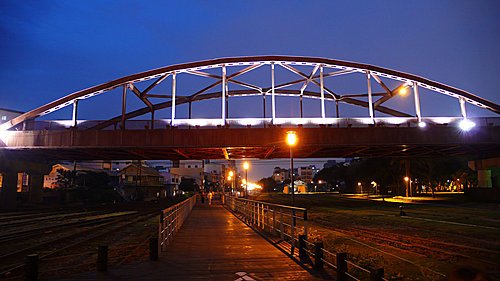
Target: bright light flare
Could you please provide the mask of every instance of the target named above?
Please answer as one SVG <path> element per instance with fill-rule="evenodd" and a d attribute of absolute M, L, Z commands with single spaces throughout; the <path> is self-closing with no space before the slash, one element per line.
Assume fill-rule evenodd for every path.
<path fill-rule="evenodd" d="M 464 119 L 460 122 L 459 127 L 464 131 L 468 131 L 472 129 L 476 124 L 473 122 L 467 119 Z"/>
<path fill-rule="evenodd" d="M 404 179 L 405 182 L 408 182 L 409 181 L 409 177 L 407 176 L 405 176 Z"/>
<path fill-rule="evenodd" d="M 401 89 L 398 90 L 398 94 L 402 96 L 406 96 L 408 93 L 408 89 L 406 85 L 403 86 L 399 88 Z"/>
<path fill-rule="evenodd" d="M 427 125 L 425 122 L 421 121 L 419 122 L 418 123 L 418 127 L 423 128 L 425 128 Z"/>
<path fill-rule="evenodd" d="M 229 177 L 233 177 L 234 176 L 234 172 L 233 171 L 229 171 Z"/>
<path fill-rule="evenodd" d="M 248 162 L 244 162 L 243 165 L 244 170 L 248 170 L 250 165 L 249 164 Z"/>
<path fill-rule="evenodd" d="M 294 131 L 288 131 L 287 134 L 287 144 L 291 146 L 295 145 L 297 143 L 297 139 L 296 132 Z"/>
<path fill-rule="evenodd" d="M 247 187 L 248 191 L 259 190 L 263 189 L 261 188 L 263 187 L 255 183 L 249 182 L 248 181 L 248 185 Z"/>

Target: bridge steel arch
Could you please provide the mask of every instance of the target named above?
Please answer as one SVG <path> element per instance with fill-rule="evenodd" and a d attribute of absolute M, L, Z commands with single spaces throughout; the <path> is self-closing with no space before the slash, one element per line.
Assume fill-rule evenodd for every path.
<path fill-rule="evenodd" d="M 372 124 L 376 123 L 375 116 L 375 111 L 398 117 L 415 117 L 417 122 L 421 122 L 423 117 L 421 113 L 418 89 L 423 88 L 438 94 L 448 95 L 457 99 L 460 105 L 463 119 L 467 117 L 465 105 L 467 103 L 492 111 L 500 115 L 500 105 L 484 99 L 469 92 L 415 75 L 372 65 L 324 58 L 310 57 L 280 56 L 253 56 L 249 57 L 241 57 L 223 58 L 172 65 L 127 76 L 73 93 L 23 114 L 1 125 L 0 130 L 8 130 L 27 122 L 70 105 L 74 107 L 72 119 L 73 125 L 77 124 L 77 110 L 78 102 L 110 91 L 119 87 L 123 87 L 123 96 L 129 91 L 133 93 L 145 104 L 144 108 L 127 113 L 124 109 L 121 115 L 96 125 L 93 129 L 103 129 L 110 125 L 120 123 L 124 124 L 126 120 L 149 113 L 154 121 L 154 112 L 164 108 L 172 108 L 171 124 L 176 126 L 175 117 L 175 109 L 177 105 L 211 99 L 221 98 L 221 119 L 224 124 L 227 117 L 227 98 L 233 96 L 240 96 L 259 95 L 265 98 L 270 96 L 272 100 L 272 109 L 271 124 L 274 124 L 277 118 L 275 114 L 275 97 L 281 95 L 296 96 L 300 97 L 302 109 L 302 98 L 316 98 L 321 100 L 321 118 L 325 119 L 325 109 L 324 102 L 330 100 L 339 103 L 345 103 L 368 108 L 368 114 Z M 359 73 L 366 75 L 367 87 L 367 94 L 342 95 L 324 86 L 324 78 Z M 189 96 L 176 96 L 176 76 L 181 73 L 213 78 L 215 82 Z M 409 114 L 381 105 L 396 95 L 401 88 L 412 88 L 415 100 L 415 113 Z M 252 71 L 265 65 L 270 65 L 272 85 L 263 86 L 251 84 L 235 79 L 239 76 Z M 278 66 L 297 75 L 299 79 L 275 85 L 274 70 Z M 173 77 L 171 95 L 161 95 L 149 94 L 152 90 L 169 77 Z M 400 85 L 393 89 L 389 88 L 381 78 L 398 81 Z M 374 80 L 385 92 L 373 93 L 371 85 Z M 141 91 L 135 84 L 150 80 L 154 81 Z M 314 92 L 306 91 L 307 85 L 315 84 L 320 88 L 320 92 Z M 310 73 L 305 73 L 299 70 L 296 66 L 308 66 L 313 68 Z M 165 98 L 171 100 L 155 104 L 151 102 L 151 98 Z M 229 90 L 228 84 L 234 84 L 247 90 Z M 227 69 L 233 67 L 245 67 L 229 75 Z M 207 70 L 220 68 L 220 75 L 210 74 Z M 300 90 L 285 89 L 294 85 L 301 85 Z M 208 92 L 220 86 L 220 91 Z M 358 98 L 368 98 L 367 102 Z M 321 124 L 329 123 L 325 121 Z"/>
<path fill-rule="evenodd" d="M 0 125 L 0 156 L 9 157 L 63 160 L 94 159 L 172 159 L 271 158 L 287 157 L 288 149 L 283 140 L 284 134 L 291 126 L 301 134 L 301 145 L 294 153 L 296 157 L 308 158 L 325 157 L 361 157 L 468 156 L 476 158 L 500 156 L 500 119 L 492 118 L 479 120 L 478 129 L 473 133 L 464 133 L 449 125 L 467 118 L 466 103 L 500 114 L 500 106 L 466 91 L 411 74 L 371 65 L 323 58 L 280 56 L 257 56 L 249 57 L 223 58 L 168 66 L 124 77 L 73 93 L 30 111 Z M 84 123 L 78 121 L 78 103 L 94 96 L 107 93 L 116 88 L 122 88 L 122 114 L 106 120 L 95 120 Z M 438 94 L 447 95 L 457 99 L 461 112 L 460 117 L 423 117 L 420 108 L 419 89 L 426 89 Z M 260 96 L 263 100 L 263 118 L 228 118 L 228 98 L 237 96 Z M 353 74 L 363 75 L 366 83 L 366 93 L 340 94 L 324 85 L 326 78 Z M 212 83 L 187 96 L 178 94 L 176 85 L 179 73 L 214 79 Z M 201 119 L 191 118 L 191 103 L 220 98 L 220 119 Z M 335 118 L 326 117 L 324 101 L 332 101 L 336 104 L 345 103 L 364 108 L 367 116 L 363 118 L 341 118 L 337 107 Z M 275 112 L 277 96 L 299 97 L 301 105 L 300 118 L 279 118 Z M 74 105 L 72 119 L 60 126 L 39 128 L 35 119 L 70 105 Z M 385 102 L 396 96 L 401 89 L 412 90 L 414 98 L 414 113 L 408 113 L 386 106 Z M 269 70 L 270 85 L 258 85 L 242 81 L 240 76 L 263 67 Z M 319 118 L 302 118 L 302 99 L 319 99 L 321 104 L 321 113 Z M 126 111 L 125 98 L 128 93 L 133 93 L 145 106 L 130 112 Z M 276 83 L 274 72 L 278 66 L 298 78 Z M 152 92 L 159 84 L 167 82 L 168 77 L 171 83 L 171 94 L 157 94 Z M 184 103 L 189 105 L 189 119 L 176 118 L 176 108 Z M 155 112 L 167 108 L 171 110 L 171 119 L 155 120 Z M 272 100 L 272 116 L 266 116 L 266 97 Z M 151 114 L 151 120 L 137 120 L 133 119 L 146 114 Z M 373 93 L 372 83 L 377 83 L 382 91 Z M 393 117 L 377 117 L 374 112 L 380 112 Z M 389 79 L 396 81 L 394 89 L 388 86 Z M 431 125 L 422 130 L 419 126 L 422 122 Z M 153 103 L 157 97 L 167 101 Z M 315 85 L 316 91 L 311 91 L 309 85 Z M 305 73 L 299 69 L 306 68 L 311 72 Z M 132 127 L 138 121 L 142 127 Z M 229 84 L 239 86 L 230 89 Z M 162 130 L 154 125 L 163 125 Z"/>

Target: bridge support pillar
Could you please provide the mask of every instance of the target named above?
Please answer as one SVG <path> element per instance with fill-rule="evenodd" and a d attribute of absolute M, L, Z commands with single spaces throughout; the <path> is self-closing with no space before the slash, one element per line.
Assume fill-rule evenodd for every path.
<path fill-rule="evenodd" d="M 16 207 L 17 199 L 17 193 L 18 173 L 13 171 L 2 173 L 2 182 L 0 194 L 0 209 L 13 209 Z"/>
<path fill-rule="evenodd" d="M 29 203 L 33 203 L 35 204 L 42 203 L 43 199 L 43 190 L 44 176 L 45 175 L 32 173 L 33 174 L 29 174 L 29 194 L 28 199 Z"/>

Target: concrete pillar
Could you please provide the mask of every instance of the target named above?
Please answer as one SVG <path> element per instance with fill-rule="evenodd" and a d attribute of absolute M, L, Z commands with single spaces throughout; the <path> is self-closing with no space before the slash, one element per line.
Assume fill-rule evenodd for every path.
<path fill-rule="evenodd" d="M 13 209 L 16 207 L 17 199 L 17 192 L 18 172 L 10 172 L 2 173 L 3 177 L 1 190 L 0 193 L 0 209 Z"/>
<path fill-rule="evenodd" d="M 28 199 L 29 203 L 38 204 L 38 203 L 42 203 L 43 197 L 43 192 L 44 176 L 45 175 L 33 173 L 29 175 L 29 195 Z"/>
<path fill-rule="evenodd" d="M 478 180 L 478 187 L 486 188 L 486 187 L 490 188 L 492 187 L 492 183 L 491 170 L 487 169 L 489 170 L 477 170 Z"/>

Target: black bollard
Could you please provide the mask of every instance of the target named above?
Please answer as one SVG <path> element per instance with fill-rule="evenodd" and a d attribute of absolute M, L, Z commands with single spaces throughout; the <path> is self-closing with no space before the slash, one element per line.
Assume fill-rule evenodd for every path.
<path fill-rule="evenodd" d="M 37 281 L 38 279 L 38 257 L 40 257 L 36 254 L 30 254 L 32 255 L 27 255 L 25 261 L 25 280 L 28 281 Z"/>
<path fill-rule="evenodd" d="M 314 242 L 315 248 L 315 259 L 314 266 L 316 270 L 323 270 L 324 263 L 323 258 L 323 242 L 316 242 L 315 244 Z"/>
<path fill-rule="evenodd" d="M 336 254 L 337 264 L 337 280 L 340 281 L 347 281 L 347 257 L 347 253 L 338 253 Z"/>
<path fill-rule="evenodd" d="M 97 270 L 100 272 L 105 272 L 107 271 L 108 263 L 108 246 L 106 245 L 101 245 L 103 246 L 98 246 L 97 266 Z"/>
<path fill-rule="evenodd" d="M 299 258 L 301 259 L 303 259 L 307 258 L 306 245 L 306 235 L 299 235 Z"/>
<path fill-rule="evenodd" d="M 382 268 L 370 268 L 370 281 L 380 281 L 384 280 L 384 269 Z"/>
<path fill-rule="evenodd" d="M 155 261 L 158 260 L 158 237 L 153 237 L 149 239 L 149 253 L 150 259 L 151 261 Z"/>
<path fill-rule="evenodd" d="M 399 206 L 400 211 L 399 215 L 401 216 L 405 216 L 406 214 L 403 209 L 405 208 L 401 205 L 402 206 Z"/>

